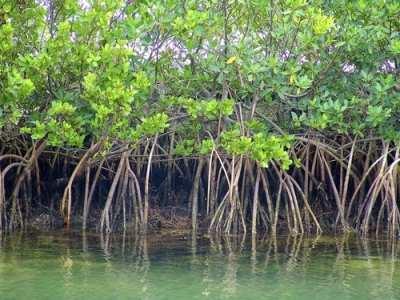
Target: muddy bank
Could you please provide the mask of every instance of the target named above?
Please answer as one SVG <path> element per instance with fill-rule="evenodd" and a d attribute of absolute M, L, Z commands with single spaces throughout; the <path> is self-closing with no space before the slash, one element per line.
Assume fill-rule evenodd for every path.
<path fill-rule="evenodd" d="M 191 212 L 186 208 L 169 206 L 171 207 L 159 208 L 151 208 L 149 211 L 149 225 L 148 230 L 153 231 L 182 231 L 190 230 L 191 226 Z M 28 228 L 40 230 L 46 230 L 61 229 L 65 227 L 64 221 L 58 212 L 41 209 L 34 211 L 31 217 L 26 223 Z M 97 231 L 99 230 L 99 224 L 98 220 L 101 215 L 101 210 L 93 210 L 93 211 L 88 219 L 87 229 Z M 75 215 L 72 219 L 72 228 L 81 229 L 83 221 L 82 215 Z M 113 225 L 115 231 L 123 231 L 125 227 L 121 219 Z M 135 222 L 125 224 L 126 229 L 131 230 L 135 230 Z M 199 229 L 206 229 L 207 225 L 205 221 L 200 223 Z"/>

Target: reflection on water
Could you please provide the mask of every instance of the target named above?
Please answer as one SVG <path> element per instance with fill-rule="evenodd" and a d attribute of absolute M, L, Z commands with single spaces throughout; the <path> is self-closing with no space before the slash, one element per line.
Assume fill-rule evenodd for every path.
<path fill-rule="evenodd" d="M 56 232 L 52 233 L 20 233 L 9 236 L 0 235 L 0 299 L 281 299 L 400 299 L 399 242 L 380 240 L 362 240 L 346 237 L 324 237 L 308 238 L 303 236 L 259 239 L 241 237 L 213 236 L 194 237 L 190 236 L 168 236 L 154 235 L 146 237 L 131 234 L 109 235 L 84 234 L 71 232 Z"/>

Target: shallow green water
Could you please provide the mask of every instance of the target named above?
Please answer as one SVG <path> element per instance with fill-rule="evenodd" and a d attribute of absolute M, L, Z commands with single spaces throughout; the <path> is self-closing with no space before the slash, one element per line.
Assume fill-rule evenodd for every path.
<path fill-rule="evenodd" d="M 400 244 L 379 241 L 321 237 L 317 239 L 285 238 L 253 242 L 239 238 L 220 239 L 203 237 L 196 240 L 183 236 L 153 236 L 146 239 L 129 235 L 100 238 L 97 234 L 84 236 L 74 233 L 58 232 L 52 233 L 19 234 L 0 238 L 0 299 L 200 299 L 386 299 L 400 299 Z"/>

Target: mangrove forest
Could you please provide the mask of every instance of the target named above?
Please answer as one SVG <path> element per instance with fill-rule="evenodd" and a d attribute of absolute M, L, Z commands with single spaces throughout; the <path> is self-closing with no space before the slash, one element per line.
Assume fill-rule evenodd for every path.
<path fill-rule="evenodd" d="M 400 2 L 396 0 L 57 0 L 0 0 L 0 231 L 11 232 L 29 227 L 38 222 L 56 228 L 81 228 L 106 233 L 128 230 L 144 232 L 162 229 L 202 230 L 211 234 L 266 234 L 270 236 L 284 232 L 294 236 L 301 234 L 354 232 L 363 236 L 377 235 L 400 236 Z"/>

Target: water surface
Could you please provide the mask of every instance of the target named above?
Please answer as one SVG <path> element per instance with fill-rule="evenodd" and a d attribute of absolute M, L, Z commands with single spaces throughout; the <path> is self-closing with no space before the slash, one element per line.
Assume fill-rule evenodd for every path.
<path fill-rule="evenodd" d="M 338 237 L 300 238 L 286 237 L 251 241 L 240 237 L 220 238 L 204 236 L 193 240 L 190 236 L 157 235 L 145 238 L 129 234 L 123 235 L 104 236 L 66 232 L 32 232 L 0 237 L 0 299 L 114 299 L 242 299 L 400 299 L 400 275 L 399 244 L 395 242 Z"/>

